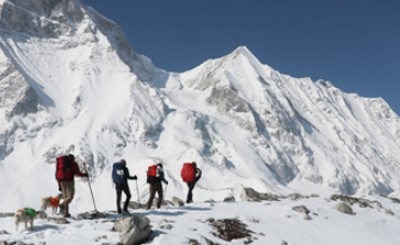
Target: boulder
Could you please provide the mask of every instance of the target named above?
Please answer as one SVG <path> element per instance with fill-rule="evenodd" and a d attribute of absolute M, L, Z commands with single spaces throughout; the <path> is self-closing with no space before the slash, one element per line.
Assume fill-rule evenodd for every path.
<path fill-rule="evenodd" d="M 304 199 L 305 197 L 298 193 L 291 193 L 293 194 L 289 194 L 288 197 L 289 199 L 295 201 L 300 199 Z"/>
<path fill-rule="evenodd" d="M 132 215 L 131 216 L 123 217 L 115 221 L 112 231 L 121 232 L 122 236 L 121 243 L 124 244 L 134 245 L 135 244 L 140 244 L 148 239 L 150 235 L 151 231 L 150 220 L 146 216 Z"/>
<path fill-rule="evenodd" d="M 190 239 L 188 242 L 189 245 L 202 245 L 195 239 Z"/>
<path fill-rule="evenodd" d="M 235 202 L 235 197 L 233 196 L 229 196 L 223 199 L 225 200 L 222 201 L 227 202 Z"/>
<path fill-rule="evenodd" d="M 338 210 L 338 211 L 346 214 L 350 214 L 350 215 L 354 214 L 354 213 L 351 207 L 347 204 L 343 202 L 339 203 L 336 206 L 336 210 Z"/>
<path fill-rule="evenodd" d="M 310 212 L 307 208 L 306 206 L 302 205 L 298 206 L 296 206 L 292 208 L 293 210 L 298 212 L 301 213 L 305 214 L 309 214 Z"/>
<path fill-rule="evenodd" d="M 302 205 L 298 206 L 296 206 L 292 208 L 293 210 L 303 214 L 303 218 L 306 220 L 310 220 L 312 219 L 309 215 L 310 211 L 308 210 L 306 206 Z"/>
<path fill-rule="evenodd" d="M 161 203 L 161 206 L 172 206 L 174 205 L 171 201 L 163 199 Z M 158 207 L 156 207 L 158 201 L 158 197 L 155 197 L 153 200 L 152 204 L 150 208 L 154 209 Z M 144 204 L 140 205 L 140 207 L 146 209 L 147 207 L 147 199 L 146 202 Z"/>
<path fill-rule="evenodd" d="M 211 218 L 206 221 L 213 227 L 213 228 L 215 232 L 212 232 L 213 235 L 222 239 L 229 242 L 236 239 L 240 239 L 245 238 L 245 242 L 249 241 L 252 239 L 252 235 L 253 231 L 247 229 L 247 225 L 235 218 L 233 218 L 229 219 L 229 218 L 217 220 Z"/>
<path fill-rule="evenodd" d="M 377 201 L 373 201 L 362 198 L 353 197 L 349 196 L 341 195 L 332 195 L 330 199 L 335 201 L 339 200 L 350 205 L 356 204 L 361 208 L 374 208 L 378 210 L 383 209 L 383 207 L 381 203 Z"/>
<path fill-rule="evenodd" d="M 78 215 L 76 218 L 78 220 L 90 220 L 103 218 L 107 218 L 108 216 L 108 214 L 106 213 L 95 211 L 91 212 L 87 212 L 79 214 Z"/>
<path fill-rule="evenodd" d="M 244 201 L 256 202 L 263 201 L 280 201 L 279 198 L 279 196 L 274 194 L 268 193 L 262 193 L 258 192 L 251 188 L 243 188 L 243 190 L 241 194 L 241 199 Z"/>
<path fill-rule="evenodd" d="M 400 204 L 400 199 L 399 199 L 395 197 L 389 197 L 390 200 L 392 200 L 392 202 L 399 204 Z"/>
<path fill-rule="evenodd" d="M 128 207 L 131 209 L 135 209 L 133 210 L 140 209 L 144 209 L 146 208 L 146 204 L 144 203 L 139 203 L 134 201 L 130 201 Z"/>
<path fill-rule="evenodd" d="M 179 207 L 184 206 L 184 201 L 181 199 L 175 196 L 174 195 L 171 201 L 173 205 L 173 206 L 177 206 Z"/>

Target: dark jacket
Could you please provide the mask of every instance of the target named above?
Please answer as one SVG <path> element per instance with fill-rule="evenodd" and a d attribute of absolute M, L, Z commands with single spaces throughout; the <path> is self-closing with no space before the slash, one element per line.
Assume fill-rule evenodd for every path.
<path fill-rule="evenodd" d="M 159 180 L 165 183 L 166 184 L 168 184 L 168 182 L 165 178 L 164 172 L 163 168 L 159 167 L 158 169 L 159 177 L 158 175 Z"/>
<path fill-rule="evenodd" d="M 195 178 L 195 182 L 196 182 L 200 179 L 202 175 L 202 171 L 198 168 L 196 166 Z"/>

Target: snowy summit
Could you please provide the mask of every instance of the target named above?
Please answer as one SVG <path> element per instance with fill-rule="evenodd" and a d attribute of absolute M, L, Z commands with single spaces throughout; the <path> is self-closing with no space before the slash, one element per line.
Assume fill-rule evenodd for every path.
<path fill-rule="evenodd" d="M 261 244 L 394 244 L 400 239 L 395 230 L 399 228 L 399 208 L 396 202 L 400 195 L 400 119 L 382 98 L 365 98 L 343 92 L 328 81 L 291 77 L 263 64 L 243 45 L 222 58 L 208 60 L 197 67 L 182 73 L 173 73 L 154 66 L 149 58 L 135 52 L 130 46 L 122 30 L 113 22 L 78 0 L 0 0 L 0 197 L 0 211 L 6 218 L 0 218 L 0 240 L 11 242 L 22 240 L 28 243 L 60 244 L 60 235 L 68 245 L 87 240 L 84 244 L 118 243 L 121 237 L 110 229 L 120 216 L 110 211 L 115 210 L 115 192 L 111 178 L 112 163 L 125 159 L 130 172 L 138 177 L 136 184 L 131 182 L 132 201 L 146 202 L 149 195 L 146 173 L 148 165 L 160 162 L 164 163 L 165 177 L 169 181 L 165 199 L 185 198 L 188 186 L 180 178 L 182 163 L 196 161 L 203 174 L 194 191 L 194 204 L 178 207 L 168 204 L 158 211 L 138 209 L 133 212 L 145 216 L 156 230 L 147 244 L 186 244 L 192 239 L 204 245 L 210 241 L 222 244 L 228 241 L 212 234 L 220 219 L 231 218 L 236 225 L 246 224 L 251 234 L 234 241 L 242 245 L 243 241 Z M 75 154 L 79 164 L 86 163 L 97 209 L 106 213 L 103 221 L 88 219 L 73 219 L 70 225 L 53 224 L 46 220 L 36 220 L 37 230 L 16 232 L 10 214 L 24 207 L 40 208 L 40 198 L 57 194 L 58 186 L 54 176 L 56 158 L 64 154 Z M 69 209 L 74 217 L 94 209 L 88 182 L 77 179 L 75 196 Z M 368 208 L 353 207 L 355 213 L 347 215 L 334 210 L 339 201 L 355 206 L 351 198 L 364 197 Z M 246 189 L 277 196 L 279 201 L 262 199 L 255 203 L 246 198 Z M 308 208 L 311 220 L 305 221 L 294 207 L 304 205 Z M 302 198 L 294 200 L 289 197 L 297 192 Z M 333 194 L 342 195 L 342 199 L 332 199 Z M 221 202 L 228 197 L 236 202 Z M 70 233 L 76 238 L 65 238 Z M 341 239 L 335 232 L 343 234 Z"/>

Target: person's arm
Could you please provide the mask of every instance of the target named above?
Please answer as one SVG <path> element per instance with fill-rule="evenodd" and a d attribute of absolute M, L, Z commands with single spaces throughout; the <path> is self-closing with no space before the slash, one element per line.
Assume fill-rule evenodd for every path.
<path fill-rule="evenodd" d="M 196 179 L 195 180 L 196 182 L 200 179 L 202 175 L 202 171 L 198 168 L 196 170 Z"/>
<path fill-rule="evenodd" d="M 136 175 L 132 176 L 130 176 L 129 169 L 126 167 L 124 167 L 124 175 L 126 179 L 135 180 L 137 179 L 137 176 Z"/>
<path fill-rule="evenodd" d="M 160 171 L 160 176 L 159 176 L 162 182 L 163 182 L 168 185 L 168 182 L 165 178 L 164 171 Z"/>
<path fill-rule="evenodd" d="M 79 168 L 78 164 L 75 162 L 73 162 L 72 165 L 73 170 L 74 174 L 79 176 L 82 177 L 88 177 L 88 173 L 82 173 Z"/>

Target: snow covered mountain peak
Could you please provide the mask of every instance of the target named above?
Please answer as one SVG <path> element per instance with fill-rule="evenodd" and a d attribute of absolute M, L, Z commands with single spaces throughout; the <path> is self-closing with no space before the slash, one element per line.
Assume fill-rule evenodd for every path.
<path fill-rule="evenodd" d="M 227 57 L 229 57 L 234 60 L 234 59 L 238 59 L 238 57 L 247 59 L 250 62 L 260 63 L 259 62 L 258 60 L 251 51 L 245 46 L 239 46 L 239 47 L 235 49 L 232 53 L 226 56 Z M 243 57 L 240 57 L 241 56 Z"/>
<path fill-rule="evenodd" d="M 297 79 L 281 73 L 262 63 L 243 45 L 224 57 L 207 61 L 195 68 L 183 73 L 170 73 L 153 66 L 151 60 L 133 51 L 122 30 L 113 22 L 75 0 L 65 1 L 58 0 L 44 1 L 6 0 L 0 2 L 0 149 L 0 185 L 10 187 L 0 190 L 0 196 L 14 198 L 17 192 L 19 196 L 13 204 L 0 202 L 0 209 L 12 209 L 33 203 L 37 195 L 47 195 L 56 189 L 54 178 L 54 158 L 60 154 L 71 153 L 81 157 L 88 163 L 98 200 L 104 208 L 114 207 L 108 197 L 112 191 L 110 176 L 111 164 L 124 157 L 133 173 L 138 174 L 141 196 L 147 195 L 144 172 L 149 164 L 158 161 L 165 163 L 167 178 L 172 181 L 168 192 L 181 196 L 186 187 L 179 177 L 181 163 L 196 160 L 205 173 L 197 188 L 199 200 L 223 198 L 230 194 L 239 198 L 243 187 L 251 187 L 259 191 L 284 193 L 293 192 L 339 192 L 349 194 L 395 194 L 399 187 L 400 119 L 383 100 L 362 98 L 354 94 L 347 94 L 325 81 L 314 82 L 308 78 Z M 37 180 L 41 176 L 39 193 L 29 184 Z M 79 209 L 86 210 L 91 203 L 80 203 Z M 12 180 L 27 176 L 16 185 Z M 35 174 L 27 174 L 30 169 L 36 169 Z M 84 193 L 77 193 L 77 198 L 82 199 Z"/>
<path fill-rule="evenodd" d="M 182 74 L 183 79 L 185 82 L 184 86 L 193 87 L 200 90 L 205 90 L 208 88 L 217 87 L 221 88 L 222 87 L 233 88 L 235 87 L 234 83 L 235 79 L 231 79 L 229 78 L 240 76 L 242 79 L 248 76 L 252 77 L 261 75 L 265 77 L 281 76 L 279 73 L 270 67 L 261 63 L 251 52 L 246 46 L 240 46 L 231 53 L 223 57 L 209 60 L 195 68 Z"/>

